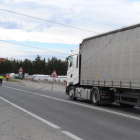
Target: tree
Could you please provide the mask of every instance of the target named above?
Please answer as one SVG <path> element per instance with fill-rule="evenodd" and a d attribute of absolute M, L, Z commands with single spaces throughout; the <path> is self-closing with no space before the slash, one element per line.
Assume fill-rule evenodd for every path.
<path fill-rule="evenodd" d="M 24 72 L 25 73 L 29 73 L 30 75 L 35 74 L 45 74 L 49 75 L 55 70 L 56 70 L 58 75 L 66 75 L 66 72 L 67 70 L 65 66 L 65 62 L 61 60 L 56 58 L 57 57 L 52 57 L 52 58 L 47 60 L 47 63 L 44 57 L 44 59 L 41 59 L 41 56 L 37 55 L 37 57 L 32 61 L 28 59 L 26 59 L 23 61 L 19 60 L 15 60 L 11 61 L 7 59 L 6 60 L 5 62 L 0 62 L 0 73 L 6 74 L 7 73 L 18 73 L 19 68 L 22 67 Z"/>

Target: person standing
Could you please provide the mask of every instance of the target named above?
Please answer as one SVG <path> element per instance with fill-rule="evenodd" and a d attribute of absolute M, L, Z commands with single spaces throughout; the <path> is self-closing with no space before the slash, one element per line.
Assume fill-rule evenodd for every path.
<path fill-rule="evenodd" d="M 3 77 L 1 73 L 0 78 L 0 85 L 2 85 Z"/>
<path fill-rule="evenodd" d="M 9 75 L 7 75 L 6 77 L 7 79 L 7 83 L 9 79 Z"/>

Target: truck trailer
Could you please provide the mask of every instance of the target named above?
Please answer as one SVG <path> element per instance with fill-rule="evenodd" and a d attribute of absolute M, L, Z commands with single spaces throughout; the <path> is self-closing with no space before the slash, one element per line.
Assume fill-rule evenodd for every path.
<path fill-rule="evenodd" d="M 84 39 L 80 45 L 71 52 L 71 55 L 66 58 L 67 74 L 67 81 L 66 92 L 71 100 L 75 100 L 78 98 L 90 100 L 93 105 L 109 104 L 115 102 L 119 104 L 124 107 L 134 107 L 135 105 L 140 106 L 140 24 L 130 26 L 126 27 L 94 36 Z"/>

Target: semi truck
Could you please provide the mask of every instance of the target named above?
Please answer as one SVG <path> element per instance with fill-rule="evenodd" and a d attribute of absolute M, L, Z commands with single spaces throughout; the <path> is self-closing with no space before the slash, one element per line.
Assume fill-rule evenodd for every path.
<path fill-rule="evenodd" d="M 82 41 L 78 47 L 72 50 L 70 56 L 66 57 L 67 75 L 67 80 L 66 93 L 72 101 L 78 98 L 90 100 L 92 104 L 96 105 L 106 104 L 110 104 L 114 102 L 118 103 L 124 107 L 134 107 L 135 105 L 140 106 L 140 24 L 132 25 L 131 26 L 125 27 L 87 38 Z"/>

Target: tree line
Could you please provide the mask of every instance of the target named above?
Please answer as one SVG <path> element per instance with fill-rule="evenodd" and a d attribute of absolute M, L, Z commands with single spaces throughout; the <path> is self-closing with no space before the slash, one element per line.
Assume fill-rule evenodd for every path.
<path fill-rule="evenodd" d="M 58 75 L 66 75 L 67 69 L 65 66 L 65 61 L 60 60 L 62 59 L 57 59 L 56 57 L 52 57 L 51 59 L 48 58 L 47 62 L 44 57 L 44 59 L 42 59 L 38 54 L 34 61 L 32 61 L 28 59 L 26 59 L 23 61 L 19 60 L 15 60 L 11 61 L 7 59 L 5 60 L 7 61 L 1 62 L 0 63 L 0 74 L 14 73 L 18 73 L 19 68 L 22 67 L 24 72 L 24 73 L 28 73 L 30 75 L 37 74 L 41 74 L 50 75 L 55 69 Z"/>

